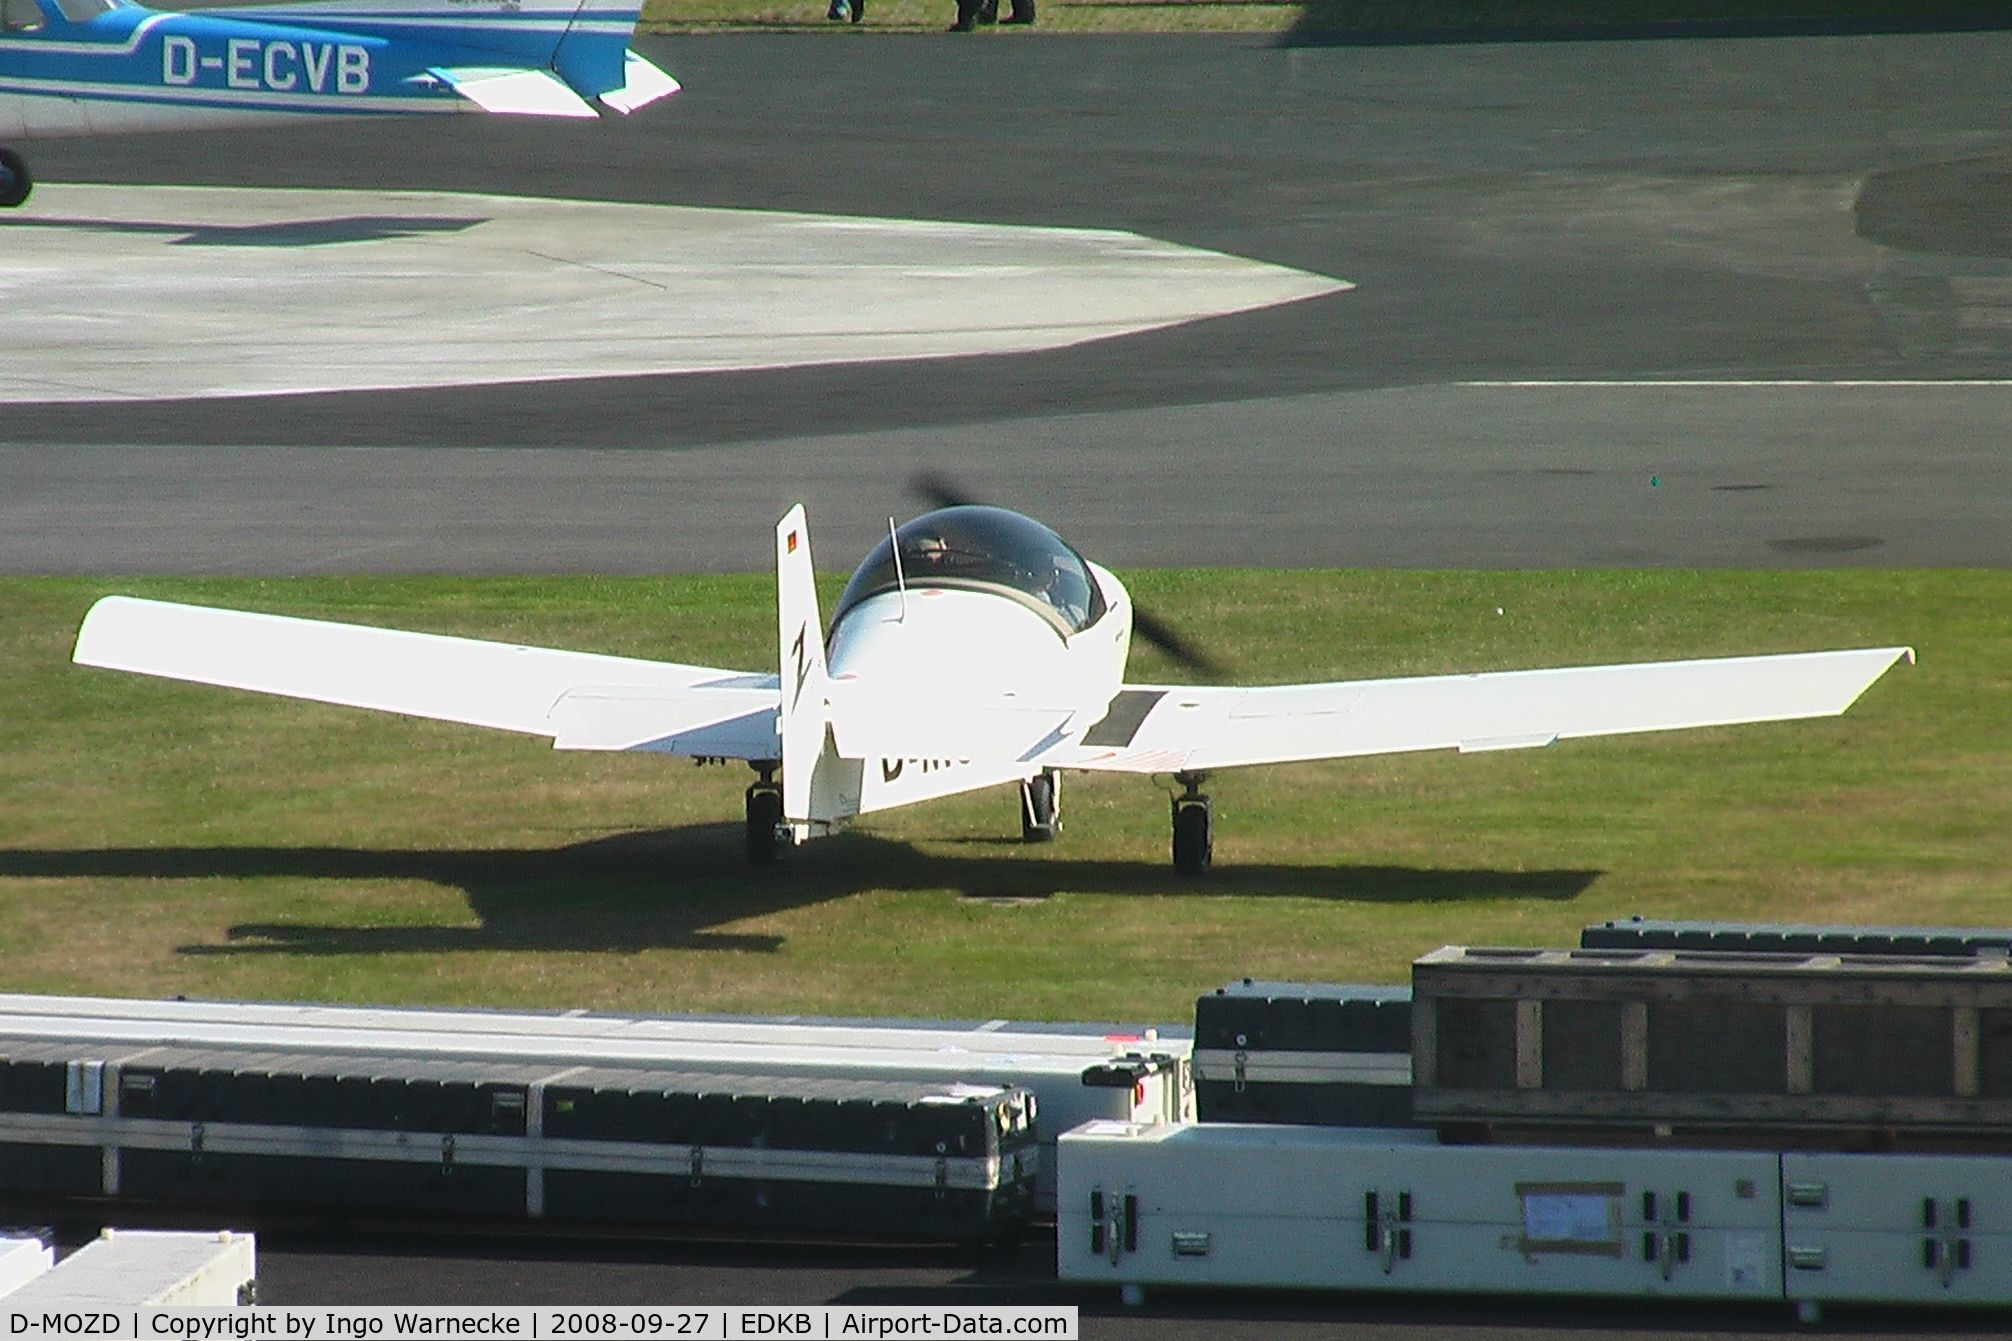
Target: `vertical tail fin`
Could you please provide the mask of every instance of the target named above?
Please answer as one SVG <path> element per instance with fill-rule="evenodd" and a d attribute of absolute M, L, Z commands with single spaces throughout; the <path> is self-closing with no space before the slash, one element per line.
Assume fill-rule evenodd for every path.
<path fill-rule="evenodd" d="M 596 99 L 612 109 L 626 113 L 679 90 L 679 83 L 629 48 L 638 13 L 639 0 L 581 0 L 577 13 L 557 47 L 552 60 L 552 70 L 582 98 Z"/>
<path fill-rule="evenodd" d="M 781 753 L 784 819 L 792 825 L 806 825 L 811 817 L 812 784 L 817 762 L 824 749 L 827 721 L 825 649 L 804 509 L 801 504 L 794 506 L 777 525 L 775 534 L 777 567 Z"/>

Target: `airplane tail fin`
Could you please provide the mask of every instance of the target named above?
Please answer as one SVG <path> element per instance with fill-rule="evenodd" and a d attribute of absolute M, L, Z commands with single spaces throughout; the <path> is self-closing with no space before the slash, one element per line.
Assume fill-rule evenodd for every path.
<path fill-rule="evenodd" d="M 637 6 L 614 0 L 610 9 L 601 7 L 609 0 L 584 0 L 553 55 L 552 67 L 557 76 L 583 98 L 594 99 L 610 109 L 626 114 L 680 89 L 676 80 L 645 58 L 630 50 L 630 41 L 639 12 Z"/>
<path fill-rule="evenodd" d="M 811 817 L 812 784 L 818 760 L 823 753 L 828 726 L 827 677 L 823 631 L 815 586 L 805 510 L 798 503 L 777 524 L 775 535 L 777 572 L 780 691 L 779 722 L 784 820 L 794 826 L 806 825 Z"/>

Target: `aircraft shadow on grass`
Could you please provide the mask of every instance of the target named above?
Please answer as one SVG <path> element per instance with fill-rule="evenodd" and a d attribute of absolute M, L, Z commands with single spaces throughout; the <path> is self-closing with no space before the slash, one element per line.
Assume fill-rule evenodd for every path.
<path fill-rule="evenodd" d="M 1370 866 L 1219 865 L 1203 879 L 1184 878 L 1157 864 L 1104 860 L 1038 859 L 1003 841 L 998 855 L 943 857 L 900 842 L 856 832 L 826 841 L 774 867 L 750 868 L 742 855 L 740 825 L 711 824 L 615 835 L 549 849 L 411 850 L 293 847 L 221 847 L 0 850 L 0 877 L 40 878 L 421 880 L 464 891 L 476 924 L 375 926 L 282 922 L 244 923 L 230 927 L 224 943 L 180 946 L 189 955 L 281 954 L 326 955 L 516 950 L 626 953 L 663 948 L 767 953 L 781 948 L 782 937 L 727 929 L 736 922 L 876 890 L 953 890 L 970 899 L 1039 899 L 1064 891 L 1197 897 L 1296 897 L 1355 903 L 1430 903 L 1495 898 L 1571 899 L 1584 892 L 1601 873 L 1583 870 L 1508 871 Z"/>

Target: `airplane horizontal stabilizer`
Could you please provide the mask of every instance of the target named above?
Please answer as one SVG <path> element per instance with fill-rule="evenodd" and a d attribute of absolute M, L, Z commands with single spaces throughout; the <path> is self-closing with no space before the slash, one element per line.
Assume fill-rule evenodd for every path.
<path fill-rule="evenodd" d="M 666 96 L 679 92 L 681 87 L 675 79 L 648 60 L 631 51 L 626 54 L 623 69 L 625 83 L 622 87 L 599 94 L 598 101 L 613 110 L 627 114 Z"/>
<path fill-rule="evenodd" d="M 1250 688 L 1127 686 L 1104 719 L 1074 743 L 1046 751 L 1038 759 L 1049 766 L 1132 772 L 1165 772 L 1439 749 L 1471 752 L 1544 746 L 1561 739 L 1839 715 L 1898 660 L 1913 660 L 1912 648 L 1892 648 Z"/>
<path fill-rule="evenodd" d="M 776 701 L 769 679 L 726 670 L 122 597 L 108 597 L 94 604 L 80 629 L 73 659 L 79 664 L 542 736 L 556 736 L 578 724 L 586 692 L 621 685 L 624 692 L 721 693 L 721 708 L 702 708 L 694 720 L 682 724 L 665 713 L 655 729 L 661 734 L 721 723 Z"/>
<path fill-rule="evenodd" d="M 497 114 L 597 118 L 596 111 L 562 80 L 548 71 L 493 67 L 458 68 L 436 67 L 428 71 L 482 109 Z"/>

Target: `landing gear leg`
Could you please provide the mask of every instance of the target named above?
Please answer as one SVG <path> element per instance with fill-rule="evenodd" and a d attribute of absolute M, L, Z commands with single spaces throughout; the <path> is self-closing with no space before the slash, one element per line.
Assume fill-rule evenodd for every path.
<path fill-rule="evenodd" d="M 745 841 L 748 860 L 757 865 L 773 864 L 778 858 L 783 846 L 780 834 L 783 816 L 782 791 L 774 776 L 779 765 L 772 761 L 750 761 L 759 779 L 747 788 L 745 795 L 746 802 Z"/>
<path fill-rule="evenodd" d="M 1183 875 L 1195 876 L 1205 873 L 1212 865 L 1212 799 L 1198 790 L 1207 777 L 1203 774 L 1183 772 L 1174 776 L 1184 789 L 1182 794 L 1172 799 L 1172 857 L 1175 870 Z"/>
<path fill-rule="evenodd" d="M 14 151 L 0 146 L 0 208 L 18 207 L 26 201 L 32 190 L 32 180 L 24 159 Z"/>
<path fill-rule="evenodd" d="M 1059 813 L 1061 778 L 1057 771 L 1045 768 L 1040 774 L 1020 784 L 1023 843 L 1051 843 L 1058 836 L 1060 825 Z"/>

